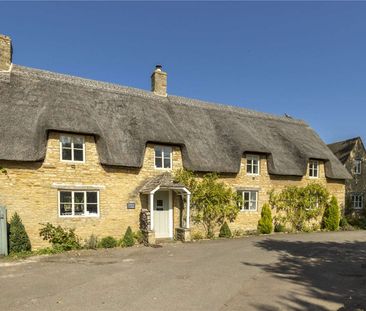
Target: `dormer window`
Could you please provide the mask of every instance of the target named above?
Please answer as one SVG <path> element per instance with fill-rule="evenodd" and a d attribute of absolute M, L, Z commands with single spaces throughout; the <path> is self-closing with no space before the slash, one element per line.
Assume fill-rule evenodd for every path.
<path fill-rule="evenodd" d="M 74 162 L 84 162 L 85 160 L 85 146 L 84 137 L 80 136 L 66 135 L 62 135 L 60 138 L 60 147 L 61 153 L 60 155 L 61 161 Z"/>
<path fill-rule="evenodd" d="M 247 158 L 247 175 L 259 175 L 259 166 L 260 160 L 258 155 L 247 155 L 246 160 Z"/>
<path fill-rule="evenodd" d="M 354 161 L 354 168 L 353 170 L 355 175 L 360 175 L 361 173 L 361 162 L 362 164 L 361 160 L 358 159 Z"/>
<path fill-rule="evenodd" d="M 318 161 L 314 160 L 310 160 L 309 163 L 309 177 L 314 178 L 318 178 L 319 176 L 319 165 Z"/>
<path fill-rule="evenodd" d="M 155 146 L 155 168 L 162 169 L 171 169 L 172 167 L 172 148 L 167 146 Z"/>

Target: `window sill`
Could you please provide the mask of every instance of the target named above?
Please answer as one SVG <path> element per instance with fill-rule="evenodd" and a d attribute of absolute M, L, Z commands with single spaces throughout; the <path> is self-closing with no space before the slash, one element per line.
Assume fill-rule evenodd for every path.
<path fill-rule="evenodd" d="M 96 219 L 100 218 L 100 215 L 79 215 L 81 216 L 75 215 L 60 215 L 57 217 L 65 219 L 87 219 L 91 218 L 92 219 Z"/>

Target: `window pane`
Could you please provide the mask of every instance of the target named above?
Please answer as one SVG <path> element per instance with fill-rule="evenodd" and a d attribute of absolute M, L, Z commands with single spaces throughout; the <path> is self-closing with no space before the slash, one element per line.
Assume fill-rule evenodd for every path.
<path fill-rule="evenodd" d="M 259 172 L 258 165 L 254 165 L 256 166 L 253 166 L 253 174 L 258 174 Z"/>
<path fill-rule="evenodd" d="M 60 141 L 61 139 L 62 147 L 72 148 L 71 147 L 71 137 L 67 136 L 61 136 Z"/>
<path fill-rule="evenodd" d="M 256 201 L 251 201 L 250 204 L 250 210 L 256 210 Z"/>
<path fill-rule="evenodd" d="M 155 156 L 158 157 L 162 157 L 162 148 L 158 146 L 156 146 L 155 149 Z"/>
<path fill-rule="evenodd" d="M 158 168 L 162 168 L 162 159 L 160 158 L 155 158 L 155 166 Z"/>
<path fill-rule="evenodd" d="M 65 203 L 71 203 L 72 201 L 72 193 L 70 192 L 65 191 L 61 191 L 60 194 L 60 202 Z"/>
<path fill-rule="evenodd" d="M 74 203 L 84 203 L 84 192 L 75 192 L 74 195 Z"/>
<path fill-rule="evenodd" d="M 98 214 L 98 205 L 96 204 L 87 204 L 87 210 L 89 214 Z"/>
<path fill-rule="evenodd" d="M 164 168 L 170 168 L 171 165 L 169 164 L 171 164 L 170 159 L 171 158 L 166 159 L 165 157 L 164 159 Z"/>
<path fill-rule="evenodd" d="M 74 204 L 74 214 L 77 215 L 83 215 L 84 213 L 84 204 Z"/>
<path fill-rule="evenodd" d="M 61 203 L 60 206 L 60 215 L 72 215 L 72 204 L 70 203 L 65 203 L 67 204 Z"/>
<path fill-rule="evenodd" d="M 67 160 L 71 161 L 72 159 L 71 153 L 71 149 L 64 149 L 63 147 L 62 152 L 62 160 Z"/>
<path fill-rule="evenodd" d="M 83 161 L 83 150 L 81 150 L 75 149 L 74 152 L 74 161 Z"/>
<path fill-rule="evenodd" d="M 88 205 L 90 203 L 97 203 L 97 192 L 87 192 L 87 201 Z"/>
<path fill-rule="evenodd" d="M 73 138 L 74 148 L 80 149 L 83 149 L 83 142 L 84 142 L 82 137 L 75 137 Z"/>
<path fill-rule="evenodd" d="M 251 163 L 247 163 L 247 173 L 252 173 L 252 167 Z"/>
<path fill-rule="evenodd" d="M 249 210 L 249 201 L 244 201 L 243 208 L 245 210 Z"/>
<path fill-rule="evenodd" d="M 163 148 L 164 156 L 170 156 L 170 155 L 172 151 L 171 147 L 165 147 Z"/>

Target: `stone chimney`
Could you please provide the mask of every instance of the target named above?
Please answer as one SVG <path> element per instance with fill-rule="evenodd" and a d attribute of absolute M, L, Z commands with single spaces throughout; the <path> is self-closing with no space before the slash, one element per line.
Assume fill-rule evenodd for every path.
<path fill-rule="evenodd" d="M 7 36 L 0 34 L 0 71 L 10 71 L 10 69 L 12 62 L 12 49 L 11 38 Z"/>
<path fill-rule="evenodd" d="M 151 91 L 155 94 L 157 95 L 166 97 L 167 95 L 167 73 L 162 71 L 162 66 L 160 65 L 156 65 L 156 67 L 152 75 L 151 76 Z"/>

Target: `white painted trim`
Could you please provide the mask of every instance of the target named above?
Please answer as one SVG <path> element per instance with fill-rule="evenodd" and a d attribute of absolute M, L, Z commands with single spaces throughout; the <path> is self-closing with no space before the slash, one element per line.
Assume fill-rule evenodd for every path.
<path fill-rule="evenodd" d="M 97 190 L 104 189 L 107 188 L 103 185 L 94 185 L 76 184 L 57 183 L 52 183 L 51 186 L 51 188 L 63 190 Z"/>
<path fill-rule="evenodd" d="M 97 190 L 90 191 L 86 190 L 85 191 L 79 190 L 64 189 L 60 189 L 59 191 L 58 189 L 58 217 L 61 218 L 99 218 L 100 216 L 100 204 L 99 191 Z M 97 206 L 98 210 L 97 214 L 74 215 L 74 203 L 75 205 L 74 198 L 74 192 L 83 192 L 84 194 L 84 213 L 86 212 L 87 208 L 87 197 L 86 193 L 89 192 L 96 192 L 97 194 Z M 62 191 L 66 192 L 68 191 L 72 193 L 72 215 L 61 215 L 60 210 L 60 202 L 61 204 L 60 197 L 60 192 L 62 192 Z"/>
<path fill-rule="evenodd" d="M 187 210 L 186 213 L 186 228 L 189 229 L 190 227 L 190 193 L 187 193 L 186 200 L 187 200 L 186 205 Z"/>
<path fill-rule="evenodd" d="M 150 194 L 153 194 L 160 189 L 160 185 L 157 186 L 157 187 L 150 192 Z"/>
<path fill-rule="evenodd" d="M 251 154 L 246 154 L 246 165 L 245 167 L 246 175 L 251 176 L 259 176 L 260 174 L 261 169 L 260 168 L 261 159 L 259 155 Z M 258 173 L 251 173 L 249 172 L 248 174 L 247 168 L 248 162 L 248 158 L 257 159 L 258 165 Z"/>
<path fill-rule="evenodd" d="M 242 193 L 243 204 L 241 210 L 239 211 L 244 212 L 258 212 L 258 207 L 259 195 L 259 191 L 255 190 L 243 190 Z M 251 197 L 251 192 L 255 192 L 256 194 L 256 208 L 255 210 L 249 209 L 244 209 L 244 194 L 245 192 L 249 192 L 249 205 L 250 207 Z"/>
<path fill-rule="evenodd" d="M 172 238 L 173 238 L 173 220 L 173 199 L 172 190 L 169 190 L 169 237 Z"/>
<path fill-rule="evenodd" d="M 154 230 L 154 192 L 151 192 L 149 195 L 150 214 L 150 230 Z"/>
<path fill-rule="evenodd" d="M 319 162 L 318 160 L 309 160 L 309 165 L 308 169 L 309 171 L 308 175 L 309 173 L 309 178 L 311 179 L 315 179 L 319 178 L 320 173 L 319 171 L 320 167 Z M 310 176 L 310 167 L 312 163 L 316 163 L 316 172 L 317 172 L 316 176 Z M 314 172 L 314 169 L 313 170 Z"/>
<path fill-rule="evenodd" d="M 173 168 L 173 148 L 172 146 L 162 145 L 154 145 L 154 167 L 156 170 L 171 171 Z M 157 167 L 156 164 L 156 154 L 155 156 L 156 151 L 155 147 L 161 147 L 162 149 L 162 167 Z M 164 165 L 164 148 L 170 148 L 170 166 L 169 168 L 165 168 Z"/>
<path fill-rule="evenodd" d="M 69 134 L 60 134 L 59 138 L 60 154 L 60 161 L 65 163 L 78 164 L 84 164 L 86 161 L 86 156 L 85 137 L 81 135 Z M 72 160 L 63 160 L 62 157 L 62 143 L 61 138 L 64 137 L 70 137 L 71 139 L 71 154 Z M 73 138 L 76 137 L 77 137 L 82 139 L 83 143 L 83 161 L 80 161 L 74 160 L 74 145 Z"/>

